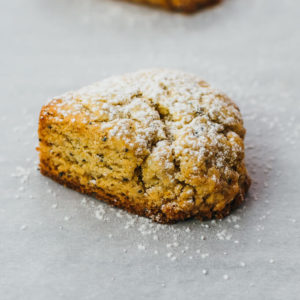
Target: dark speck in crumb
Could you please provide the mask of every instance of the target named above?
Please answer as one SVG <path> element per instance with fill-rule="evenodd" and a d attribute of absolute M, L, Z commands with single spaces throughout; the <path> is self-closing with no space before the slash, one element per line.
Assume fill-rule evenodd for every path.
<path fill-rule="evenodd" d="M 209 198 L 210 194 L 208 194 L 204 196 L 203 199 L 204 202 Z"/>
<path fill-rule="evenodd" d="M 130 180 L 127 178 L 123 178 L 123 182 L 128 182 Z"/>
<path fill-rule="evenodd" d="M 125 152 L 128 152 L 129 151 L 126 147 L 125 150 Z"/>
<path fill-rule="evenodd" d="M 52 129 L 52 126 L 50 125 L 46 126 L 50 129 Z"/>
<path fill-rule="evenodd" d="M 138 193 L 142 193 L 142 190 L 139 190 Z"/>
<path fill-rule="evenodd" d="M 107 137 L 103 137 L 102 140 L 104 143 L 107 139 Z"/>
<path fill-rule="evenodd" d="M 104 156 L 103 154 L 97 154 L 97 155 L 100 159 L 101 162 L 103 162 Z"/>
<path fill-rule="evenodd" d="M 60 172 L 59 175 L 59 177 L 62 177 L 64 174 L 64 172 Z"/>

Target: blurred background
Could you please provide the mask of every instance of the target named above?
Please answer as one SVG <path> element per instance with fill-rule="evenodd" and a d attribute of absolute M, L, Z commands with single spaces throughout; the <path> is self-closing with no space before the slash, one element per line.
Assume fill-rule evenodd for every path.
<path fill-rule="evenodd" d="M 121 1 L 107 0 L 9 0 L 0 3 L 0 71 L 2 96 L 0 102 L 0 266 L 0 299 L 174 299 L 206 297 L 210 299 L 299 299 L 300 265 L 300 207 L 298 187 L 300 163 L 299 156 L 300 107 L 299 102 L 300 49 L 299 24 L 300 2 L 293 0 L 224 0 L 218 5 L 187 15 Z M 66 91 L 76 89 L 109 76 L 152 67 L 173 68 L 195 73 L 214 86 L 228 94 L 241 108 L 247 130 L 246 147 L 246 160 L 253 182 L 246 205 L 225 220 L 208 222 L 190 221 L 167 227 L 153 224 L 142 218 L 132 220 L 124 213 L 59 186 L 39 174 L 36 150 L 38 114 L 42 105 L 49 99 Z"/>

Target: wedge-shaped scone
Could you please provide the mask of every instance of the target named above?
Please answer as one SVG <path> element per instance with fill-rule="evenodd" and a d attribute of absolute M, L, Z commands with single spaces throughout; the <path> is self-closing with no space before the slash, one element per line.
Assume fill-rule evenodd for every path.
<path fill-rule="evenodd" d="M 40 168 L 42 173 L 67 186 L 137 214 L 148 217 L 158 222 L 166 223 L 181 220 L 195 216 L 201 218 L 223 217 L 229 213 L 231 209 L 242 202 L 250 183 L 244 163 L 244 147 L 243 140 L 245 131 L 238 107 L 226 96 L 214 90 L 206 83 L 196 76 L 177 71 L 163 70 L 149 70 L 111 78 L 55 98 L 41 109 L 39 125 L 40 153 Z"/>
<path fill-rule="evenodd" d="M 157 6 L 159 6 L 167 9 L 180 11 L 187 12 L 193 12 L 202 7 L 215 4 L 221 1 L 222 0 L 129 0 L 127 1 L 135 2 L 152 5 Z"/>

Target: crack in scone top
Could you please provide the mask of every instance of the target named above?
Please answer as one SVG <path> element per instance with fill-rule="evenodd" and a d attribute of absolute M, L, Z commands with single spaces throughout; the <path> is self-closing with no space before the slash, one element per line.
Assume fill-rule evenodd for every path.
<path fill-rule="evenodd" d="M 83 88 L 77 91 L 68 93 L 56 98 L 58 106 L 56 120 L 61 121 L 68 119 L 72 122 L 76 121 L 76 116 L 81 115 L 80 121 L 87 124 L 92 123 L 101 130 L 106 130 L 108 138 L 113 137 L 123 140 L 129 148 L 134 150 L 136 155 L 143 160 L 151 154 L 161 165 L 166 171 L 174 168 L 174 161 L 169 157 L 171 156 L 180 161 L 182 156 L 187 157 L 195 162 L 193 172 L 202 176 L 210 176 L 201 171 L 201 164 L 210 159 L 210 164 L 224 174 L 235 164 L 237 158 L 240 162 L 243 158 L 243 139 L 245 131 L 238 107 L 225 95 L 213 89 L 205 82 L 196 76 L 178 71 L 156 69 L 127 74 L 110 78 Z M 213 178 L 216 182 L 219 178 Z"/>

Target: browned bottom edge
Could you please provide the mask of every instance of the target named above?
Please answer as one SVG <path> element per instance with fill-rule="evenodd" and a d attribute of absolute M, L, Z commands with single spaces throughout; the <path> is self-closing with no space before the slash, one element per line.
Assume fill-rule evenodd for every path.
<path fill-rule="evenodd" d="M 159 209 L 146 209 L 145 207 L 131 204 L 126 197 L 119 197 L 105 193 L 101 188 L 94 188 L 91 186 L 84 186 L 75 181 L 64 178 L 47 170 L 46 166 L 41 163 L 40 166 L 40 171 L 42 174 L 67 187 L 77 191 L 83 194 L 89 195 L 97 199 L 105 202 L 115 207 L 122 208 L 130 213 L 149 218 L 161 224 L 170 224 L 189 219 L 193 217 L 202 220 L 207 220 L 215 218 L 220 220 L 230 214 L 230 212 L 240 206 L 244 202 L 245 196 L 251 184 L 251 179 L 247 177 L 242 187 L 240 192 L 231 203 L 229 203 L 222 211 L 213 211 L 206 213 L 201 212 L 193 215 L 189 212 L 188 213 L 181 211 L 175 214 L 165 214 Z"/>

